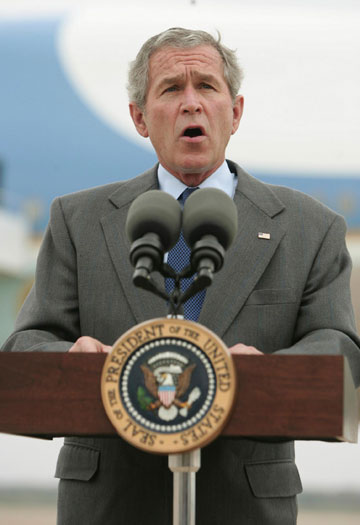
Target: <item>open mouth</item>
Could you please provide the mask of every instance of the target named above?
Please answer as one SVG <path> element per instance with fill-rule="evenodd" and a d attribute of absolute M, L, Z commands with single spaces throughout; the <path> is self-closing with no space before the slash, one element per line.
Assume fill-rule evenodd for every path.
<path fill-rule="evenodd" d="M 191 138 L 199 137 L 204 135 L 203 130 L 199 127 L 192 127 L 190 128 L 186 128 L 183 134 L 183 136 Z"/>

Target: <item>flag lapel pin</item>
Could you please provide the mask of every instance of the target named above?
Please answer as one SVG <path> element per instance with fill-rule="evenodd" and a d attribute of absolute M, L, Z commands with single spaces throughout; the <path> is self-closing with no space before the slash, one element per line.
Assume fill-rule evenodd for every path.
<path fill-rule="evenodd" d="M 271 238 L 271 237 L 270 233 L 260 232 L 258 232 L 258 237 L 259 239 L 263 239 L 270 240 Z"/>

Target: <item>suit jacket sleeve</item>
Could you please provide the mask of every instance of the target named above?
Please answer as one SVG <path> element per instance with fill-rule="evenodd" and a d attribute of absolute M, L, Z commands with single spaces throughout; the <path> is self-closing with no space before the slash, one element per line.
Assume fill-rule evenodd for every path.
<path fill-rule="evenodd" d="M 80 336 L 79 321 L 79 310 L 77 288 L 76 253 L 66 225 L 60 199 L 56 199 L 52 206 L 50 219 L 39 254 L 34 285 L 23 305 L 16 322 L 14 334 L 4 343 L 3 350 L 8 351 L 68 351 L 76 339 Z"/>
<path fill-rule="evenodd" d="M 337 215 L 326 232 L 310 271 L 303 292 L 294 333 L 294 343 L 291 347 L 277 351 L 278 354 L 299 354 L 303 353 L 344 355 L 348 358 L 356 385 L 360 385 L 360 358 L 359 339 L 356 333 L 354 316 L 351 302 L 350 289 L 351 260 L 345 242 L 346 227 L 343 218 Z"/>

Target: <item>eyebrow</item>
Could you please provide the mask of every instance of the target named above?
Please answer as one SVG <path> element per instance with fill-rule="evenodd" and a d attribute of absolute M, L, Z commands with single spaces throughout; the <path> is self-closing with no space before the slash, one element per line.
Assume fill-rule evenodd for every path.
<path fill-rule="evenodd" d="M 157 86 L 160 88 L 163 86 L 174 84 L 181 82 L 183 80 L 184 76 L 183 74 L 179 74 L 181 75 L 177 75 L 170 77 L 166 77 L 160 81 L 159 85 Z"/>
<path fill-rule="evenodd" d="M 183 81 L 185 75 L 181 74 L 180 75 L 176 75 L 171 77 L 166 77 L 158 83 L 158 88 L 160 89 L 165 86 L 176 84 Z M 195 72 L 191 75 L 196 78 L 197 77 L 200 81 L 205 82 L 207 82 L 218 85 L 218 81 L 216 77 L 214 75 L 205 73 Z"/>

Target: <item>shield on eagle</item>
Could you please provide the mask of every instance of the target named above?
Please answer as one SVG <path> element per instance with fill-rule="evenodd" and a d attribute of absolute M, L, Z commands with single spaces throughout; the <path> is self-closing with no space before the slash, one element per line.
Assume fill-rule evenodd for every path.
<path fill-rule="evenodd" d="M 161 402 L 166 408 L 170 407 L 173 402 L 175 398 L 176 389 L 174 384 L 172 385 L 160 385 L 158 389 L 158 396 Z"/>

